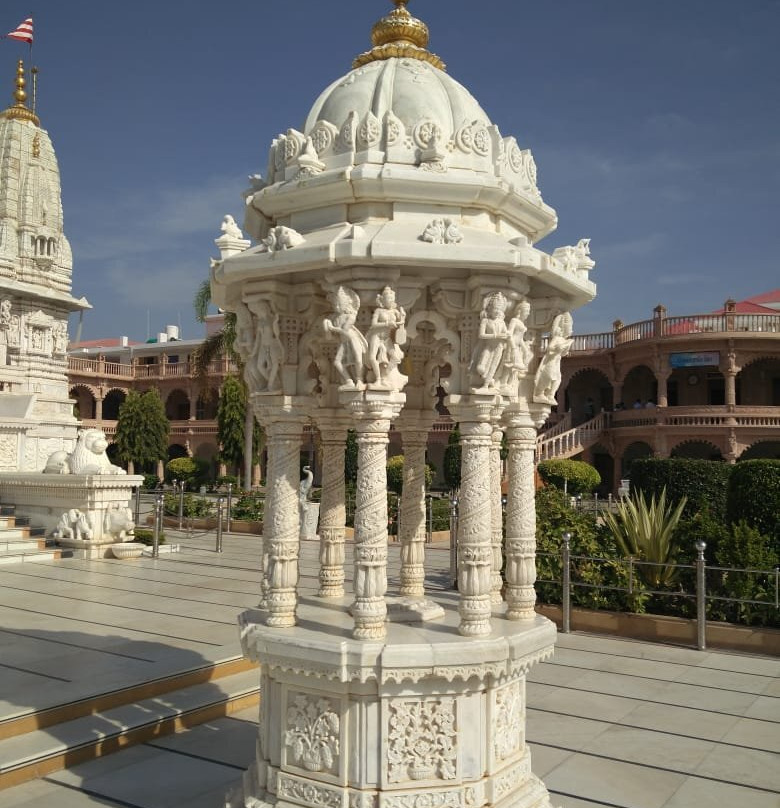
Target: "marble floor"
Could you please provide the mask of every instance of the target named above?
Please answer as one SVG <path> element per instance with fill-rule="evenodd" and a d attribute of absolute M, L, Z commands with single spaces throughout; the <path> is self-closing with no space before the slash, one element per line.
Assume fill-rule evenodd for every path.
<path fill-rule="evenodd" d="M 780 808 L 780 659 L 723 652 L 700 652 L 693 649 L 573 633 L 560 636 L 554 659 L 531 669 L 528 690 L 528 732 L 535 772 L 545 780 L 555 804 L 564 808 L 724 808 Z M 216 554 L 214 533 L 191 535 L 168 530 L 169 539 L 181 544 L 181 551 L 150 559 L 24 563 L 0 566 L 0 719 L 240 655 L 235 615 L 258 602 L 258 538 L 225 534 L 223 554 Z M 135 808 L 216 808 L 253 756 L 256 712 L 253 708 L 1 791 L 0 808 L 78 808 L 89 805 Z M 432 597 L 447 581 L 448 549 L 430 546 Z M 316 545 L 303 547 L 302 588 L 314 589 Z M 398 545 L 391 545 L 391 558 L 397 563 Z"/>

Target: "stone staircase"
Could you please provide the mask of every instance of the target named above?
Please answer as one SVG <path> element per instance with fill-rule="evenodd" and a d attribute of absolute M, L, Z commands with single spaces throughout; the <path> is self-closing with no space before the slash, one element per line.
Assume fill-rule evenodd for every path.
<path fill-rule="evenodd" d="M 569 414 L 552 428 L 540 434 L 537 439 L 536 457 L 537 461 L 556 459 L 565 459 L 573 457 L 598 441 L 604 430 L 608 428 L 611 422 L 611 413 L 602 412 L 590 420 L 572 428 Z"/>
<path fill-rule="evenodd" d="M 259 704 L 260 675 L 257 665 L 242 658 L 234 658 L 185 671 L 156 680 L 97 694 L 91 697 L 45 709 L 26 711 L 0 719 L 0 790 L 85 762 L 121 749 L 188 728 Z"/>
<path fill-rule="evenodd" d="M 54 542 L 47 539 L 42 528 L 33 528 L 26 517 L 15 516 L 14 506 L 0 506 L 0 564 L 6 564 L 24 562 L 42 562 L 55 560 L 65 556 L 71 556 L 71 552 L 54 546 Z"/>

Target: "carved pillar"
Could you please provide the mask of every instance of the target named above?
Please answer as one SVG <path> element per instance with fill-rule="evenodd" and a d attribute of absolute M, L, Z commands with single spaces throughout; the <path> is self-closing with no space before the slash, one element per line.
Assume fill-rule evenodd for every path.
<path fill-rule="evenodd" d="M 320 545 L 319 596 L 325 598 L 335 598 L 344 596 L 345 526 L 346 515 L 345 502 L 345 451 L 347 431 L 347 424 L 324 419 L 318 421 L 323 455 L 322 460 L 322 487 L 319 525 Z"/>
<path fill-rule="evenodd" d="M 725 385 L 725 403 L 729 411 L 733 412 L 736 405 L 736 381 L 737 371 L 733 369 L 727 369 L 724 371 Z"/>
<path fill-rule="evenodd" d="M 664 370 L 656 372 L 657 390 L 657 405 L 660 407 L 668 407 L 668 392 L 667 388 L 668 384 L 668 380 L 671 375 L 671 370 Z"/>
<path fill-rule="evenodd" d="M 196 389 L 191 389 L 189 393 L 189 397 L 188 401 L 189 405 L 189 420 L 196 420 L 197 416 L 197 405 L 198 393 Z"/>
<path fill-rule="evenodd" d="M 460 633 L 466 636 L 485 636 L 491 632 L 492 513 L 491 508 L 490 460 L 493 429 L 490 422 L 493 401 L 482 406 L 449 406 L 460 425 L 462 455 L 461 462 L 461 479 L 458 536 L 458 573 Z"/>
<path fill-rule="evenodd" d="M 266 429 L 269 464 L 268 484 L 264 522 L 263 548 L 267 586 L 265 593 L 266 625 L 274 627 L 287 627 L 295 625 L 296 619 L 299 543 L 299 512 L 298 507 L 299 461 L 302 421 L 297 419 L 281 420 L 277 413 L 274 420 L 267 421 Z"/>
<path fill-rule="evenodd" d="M 103 417 L 103 406 L 104 396 L 96 396 L 95 401 L 95 419 L 98 421 L 102 421 Z"/>
<path fill-rule="evenodd" d="M 358 466 L 354 526 L 354 601 L 352 609 L 354 620 L 353 637 L 357 639 L 382 639 L 386 633 L 386 608 L 388 522 L 386 461 L 390 418 L 386 413 L 366 408 L 357 413 L 356 427 L 358 452 Z"/>
<path fill-rule="evenodd" d="M 534 618 L 536 568 L 535 563 L 536 542 L 535 533 L 536 524 L 535 509 L 534 456 L 536 440 L 536 431 L 530 418 L 520 413 L 508 413 L 507 421 L 508 465 L 508 486 L 506 516 L 506 566 L 505 570 L 506 584 L 507 618 L 511 620 L 529 620 Z"/>
<path fill-rule="evenodd" d="M 402 596 L 420 598 L 424 596 L 424 550 L 426 534 L 425 512 L 425 452 L 427 444 L 428 428 L 422 429 L 402 420 L 400 426 L 404 454 L 403 489 L 401 503 L 401 528 L 400 533 L 401 549 L 400 592 Z"/>
<path fill-rule="evenodd" d="M 503 434 L 501 429 L 494 424 L 491 438 L 490 461 L 490 494 L 491 516 L 491 588 L 490 593 L 491 603 L 498 604 L 502 602 L 502 596 L 501 592 L 503 583 L 501 572 L 503 561 L 502 553 L 503 535 L 503 524 L 501 480 L 501 459 L 500 454 Z"/>

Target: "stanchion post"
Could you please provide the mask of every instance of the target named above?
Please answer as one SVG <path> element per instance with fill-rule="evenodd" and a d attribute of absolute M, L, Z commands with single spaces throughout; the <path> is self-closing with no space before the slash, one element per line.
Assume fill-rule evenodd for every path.
<path fill-rule="evenodd" d="M 227 483 L 227 493 L 226 516 L 226 532 L 231 533 L 231 527 L 232 495 L 232 483 Z"/>
<path fill-rule="evenodd" d="M 429 544 L 433 539 L 433 513 L 432 503 L 433 499 L 431 494 L 426 495 L 427 511 L 427 532 L 426 539 Z"/>
<path fill-rule="evenodd" d="M 220 496 L 217 500 L 217 514 L 216 537 L 216 553 L 223 553 L 223 528 L 224 497 Z"/>
<path fill-rule="evenodd" d="M 139 527 L 140 521 L 140 506 L 141 492 L 142 486 L 138 485 L 135 490 L 135 525 Z"/>
<path fill-rule="evenodd" d="M 458 508 L 459 504 L 457 495 L 452 495 L 450 499 L 450 579 L 452 583 L 452 587 L 457 590 L 458 586 L 458 573 L 457 566 L 458 544 L 457 540 L 458 526 Z"/>
<path fill-rule="evenodd" d="M 697 615 L 697 649 L 701 651 L 706 650 L 706 564 L 704 556 L 704 552 L 706 548 L 706 543 L 700 540 L 696 542 L 697 555 L 696 566 L 696 593 Z"/>
<path fill-rule="evenodd" d="M 570 546 L 571 534 L 565 531 L 562 536 L 563 541 L 562 548 L 562 633 L 570 633 L 571 623 L 571 591 L 570 568 Z"/>
<path fill-rule="evenodd" d="M 155 503 L 154 524 L 153 536 L 152 557 L 159 558 L 159 551 L 160 535 L 162 528 L 163 520 L 164 494 L 161 492 L 156 495 Z"/>
<path fill-rule="evenodd" d="M 185 484 L 184 480 L 178 480 L 179 490 L 178 517 L 178 529 L 181 531 L 183 527 L 184 495 Z"/>

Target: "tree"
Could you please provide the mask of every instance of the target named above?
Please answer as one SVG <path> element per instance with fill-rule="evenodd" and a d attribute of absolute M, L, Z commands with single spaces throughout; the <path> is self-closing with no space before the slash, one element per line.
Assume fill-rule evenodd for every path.
<path fill-rule="evenodd" d="M 239 466 L 244 457 L 245 447 L 245 426 L 247 406 L 245 385 L 234 375 L 230 375 L 225 378 L 221 388 L 217 414 L 218 441 L 220 445 L 220 458 L 225 464 Z"/>
<path fill-rule="evenodd" d="M 243 372 L 243 364 L 241 358 L 235 350 L 237 319 L 235 313 L 225 311 L 222 329 L 208 336 L 190 356 L 195 377 L 207 381 L 209 377 L 209 368 L 212 361 L 225 355 L 236 363 L 240 370 L 240 383 L 244 389 L 245 400 L 247 395 Z M 244 487 L 248 489 L 251 484 L 251 475 L 252 463 L 258 461 L 263 441 L 263 434 L 250 407 L 244 407 L 243 446 L 241 454 L 244 460 Z M 193 302 L 196 318 L 200 322 L 205 322 L 211 300 L 211 288 L 209 280 L 204 280 L 198 288 Z"/>
<path fill-rule="evenodd" d="M 167 459 L 169 424 L 159 393 L 154 389 L 142 394 L 131 390 L 120 407 L 115 440 L 118 458 L 129 465 L 133 471 L 136 464 L 142 469 L 149 469 L 158 461 Z"/>

